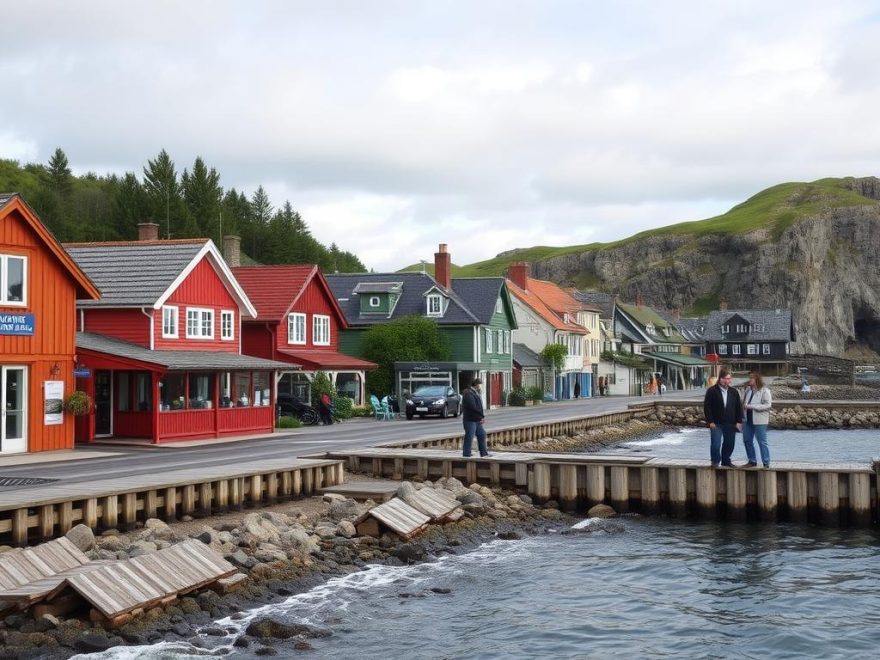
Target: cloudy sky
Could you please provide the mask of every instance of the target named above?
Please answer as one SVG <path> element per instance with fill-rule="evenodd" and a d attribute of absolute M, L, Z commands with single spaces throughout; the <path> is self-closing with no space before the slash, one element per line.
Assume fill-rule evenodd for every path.
<path fill-rule="evenodd" d="M 221 172 L 223 185 L 251 192 L 263 183 L 277 206 L 289 198 L 322 242 L 334 241 L 377 270 L 390 270 L 431 257 L 439 242 L 448 242 L 455 263 L 472 263 L 511 248 L 615 240 L 646 228 L 712 216 L 766 187 L 784 181 L 877 174 L 880 149 L 880 5 L 874 1 L 718 2 L 590 1 L 397 1 L 101 2 L 1 0 L 4 33 L 0 73 L 6 91 L 0 106 L 0 157 L 45 162 L 57 145 L 63 147 L 76 171 L 137 171 L 165 147 L 183 170 L 198 154 Z"/>

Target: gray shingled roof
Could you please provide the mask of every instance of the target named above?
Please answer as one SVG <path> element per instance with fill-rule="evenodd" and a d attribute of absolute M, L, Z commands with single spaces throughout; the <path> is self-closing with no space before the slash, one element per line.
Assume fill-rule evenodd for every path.
<path fill-rule="evenodd" d="M 512 355 L 513 361 L 521 367 L 544 367 L 545 363 L 542 357 L 525 345 L 520 343 L 513 343 L 512 347 L 513 349 Z"/>
<path fill-rule="evenodd" d="M 91 350 L 123 358 L 136 360 L 165 367 L 170 370 L 203 370 L 230 369 L 289 370 L 298 366 L 293 364 L 273 361 L 234 353 L 199 351 L 161 351 L 153 350 L 128 342 L 92 333 L 78 332 L 76 336 L 76 348 Z"/>
<path fill-rule="evenodd" d="M 454 292 L 474 315 L 481 324 L 489 324 L 494 314 L 496 302 L 500 294 L 505 281 L 503 277 L 477 277 L 473 278 L 452 278 L 452 288 Z"/>
<path fill-rule="evenodd" d="M 152 306 L 168 288 L 204 246 L 208 239 L 195 239 L 191 241 L 72 244 L 63 246 L 80 267 L 102 292 L 102 299 L 97 301 L 79 301 L 79 305 L 84 307 L 101 306 L 109 307 L 132 306 Z"/>
<path fill-rule="evenodd" d="M 17 195 L 17 193 L 0 193 L 0 210 Z"/>
<path fill-rule="evenodd" d="M 707 327 L 707 318 L 681 318 L 672 322 L 676 326 L 683 337 L 690 342 L 695 343 L 703 343 L 704 337 Z"/>
<path fill-rule="evenodd" d="M 424 294 L 433 287 L 448 294 L 449 304 L 444 315 L 435 319 L 440 325 L 471 325 L 479 322 L 477 317 L 469 310 L 456 291 L 445 291 L 428 273 L 402 272 L 391 275 L 367 273 L 351 274 L 329 274 L 325 276 L 349 324 L 354 327 L 384 323 L 410 315 L 425 316 L 426 306 Z M 401 294 L 390 318 L 373 314 L 361 315 L 359 296 L 353 292 L 360 284 L 388 282 L 390 278 L 402 283 Z"/>
<path fill-rule="evenodd" d="M 353 291 L 359 294 L 364 293 L 388 293 L 395 292 L 402 286 L 402 282 L 362 282 L 357 285 Z"/>
<path fill-rule="evenodd" d="M 600 318 L 605 319 L 612 319 L 616 295 L 600 292 L 575 291 L 571 294 L 576 300 L 596 307 L 600 312 Z"/>
<path fill-rule="evenodd" d="M 762 324 L 766 327 L 764 332 L 752 332 L 741 340 L 746 341 L 794 341 L 794 330 L 792 324 L 791 310 L 785 309 L 744 310 L 729 309 L 724 311 L 712 311 L 709 315 L 704 336 L 705 341 L 723 341 L 728 340 L 729 336 L 721 332 L 721 327 L 726 324 L 728 320 L 735 316 L 740 316 L 751 324 Z"/>

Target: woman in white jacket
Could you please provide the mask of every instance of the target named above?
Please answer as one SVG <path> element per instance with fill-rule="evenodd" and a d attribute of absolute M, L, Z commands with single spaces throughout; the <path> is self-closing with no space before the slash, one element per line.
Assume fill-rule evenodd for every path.
<path fill-rule="evenodd" d="M 772 404 L 772 396 L 770 390 L 764 384 L 760 374 L 752 371 L 748 384 L 745 389 L 742 400 L 746 416 L 742 430 L 744 443 L 748 459 L 747 467 L 757 467 L 757 462 L 753 439 L 757 439 L 764 468 L 770 468 L 770 458 L 767 437 L 767 432 Z"/>

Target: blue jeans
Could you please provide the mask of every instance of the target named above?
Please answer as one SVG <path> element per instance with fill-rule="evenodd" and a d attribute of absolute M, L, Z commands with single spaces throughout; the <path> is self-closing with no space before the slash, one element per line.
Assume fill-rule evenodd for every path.
<path fill-rule="evenodd" d="M 476 434 L 480 456 L 486 456 L 488 453 L 486 441 L 486 435 L 482 422 L 468 421 L 463 421 L 463 425 L 465 433 L 463 443 L 463 457 L 471 457 L 472 442 L 474 436 Z"/>
<path fill-rule="evenodd" d="M 735 425 L 717 425 L 710 429 L 710 456 L 712 464 L 719 464 L 726 465 L 731 463 L 731 458 L 735 444 L 735 439 L 736 429 Z"/>
<path fill-rule="evenodd" d="M 757 425 L 749 424 L 747 421 L 743 426 L 743 440 L 749 462 L 756 462 L 756 455 L 754 447 L 753 438 L 757 440 L 763 465 L 768 467 L 770 463 L 769 447 L 767 440 L 767 431 L 768 425 L 764 424 Z"/>

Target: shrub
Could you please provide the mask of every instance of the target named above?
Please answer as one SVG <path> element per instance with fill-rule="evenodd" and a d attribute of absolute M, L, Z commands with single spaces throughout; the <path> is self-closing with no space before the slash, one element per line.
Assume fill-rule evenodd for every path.
<path fill-rule="evenodd" d="M 303 425 L 301 421 L 293 417 L 287 416 L 282 416 L 277 418 L 276 423 L 276 428 L 283 429 L 299 428 Z"/>
<path fill-rule="evenodd" d="M 517 386 L 512 389 L 508 398 L 508 405 L 513 406 L 524 406 L 527 399 L 526 389 L 521 386 Z"/>
<path fill-rule="evenodd" d="M 354 403 L 350 397 L 343 395 L 337 395 L 332 396 L 333 405 L 335 409 L 336 417 L 341 420 L 348 419 L 353 416 Z"/>
<path fill-rule="evenodd" d="M 93 402 L 90 396 L 83 391 L 77 390 L 70 394 L 64 402 L 64 409 L 69 413 L 78 416 L 89 414 L 92 410 Z"/>
<path fill-rule="evenodd" d="M 542 386 L 535 385 L 530 387 L 526 391 L 526 399 L 536 402 L 544 401 L 544 392 Z"/>
<path fill-rule="evenodd" d="M 355 417 L 368 417 L 368 418 L 373 416 L 373 411 L 370 405 L 364 406 L 352 406 L 352 416 Z"/>
<path fill-rule="evenodd" d="M 317 371 L 312 379 L 311 388 L 311 405 L 317 407 L 319 401 L 322 394 L 326 392 L 332 397 L 334 396 L 333 387 L 329 377 L 324 371 Z"/>
<path fill-rule="evenodd" d="M 560 372 L 564 368 L 565 358 L 568 353 L 567 347 L 561 344 L 555 343 L 545 345 L 540 354 L 544 359 L 556 372 Z"/>

